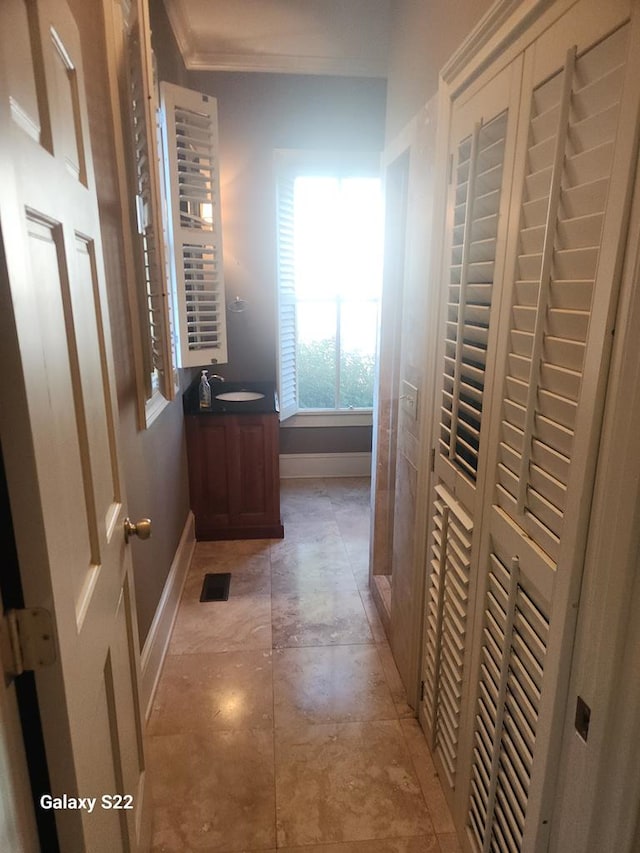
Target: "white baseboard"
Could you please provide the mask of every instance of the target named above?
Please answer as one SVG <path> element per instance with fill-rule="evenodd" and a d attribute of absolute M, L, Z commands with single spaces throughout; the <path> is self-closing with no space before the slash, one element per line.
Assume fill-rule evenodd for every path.
<path fill-rule="evenodd" d="M 371 452 L 354 452 L 350 453 L 285 454 L 281 454 L 279 458 L 280 464 L 280 477 L 284 479 L 293 478 L 339 477 L 358 477 L 371 475 Z"/>
<path fill-rule="evenodd" d="M 158 681 L 166 653 L 171 633 L 175 620 L 183 588 L 195 545 L 194 513 L 189 512 L 155 615 L 141 653 L 141 694 L 142 708 L 146 721 L 149 718 Z"/>

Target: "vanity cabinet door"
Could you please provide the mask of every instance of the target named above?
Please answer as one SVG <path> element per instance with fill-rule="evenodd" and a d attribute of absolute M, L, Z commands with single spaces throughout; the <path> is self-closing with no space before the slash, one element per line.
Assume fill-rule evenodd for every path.
<path fill-rule="evenodd" d="M 278 420 L 275 414 L 249 415 L 229 415 L 186 415 L 187 446 L 191 505 L 196 519 L 196 537 L 200 540 L 258 538 L 282 538 L 283 530 L 280 520 L 278 442 Z"/>
<path fill-rule="evenodd" d="M 228 457 L 228 480 L 230 496 L 231 526 L 258 527 L 268 524 L 280 524 L 279 494 L 278 435 L 278 421 L 276 415 L 239 415 L 226 418 L 229 422 L 227 432 L 231 434 L 229 444 L 232 451 Z"/>

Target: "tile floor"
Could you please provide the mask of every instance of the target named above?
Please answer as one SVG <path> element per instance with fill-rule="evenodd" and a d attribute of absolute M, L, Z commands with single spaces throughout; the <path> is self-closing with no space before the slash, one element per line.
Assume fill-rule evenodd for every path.
<path fill-rule="evenodd" d="M 153 853 L 276 853 L 457 853 L 460 848 L 422 733 L 408 704 L 368 588 L 369 481 L 365 479 L 283 480 L 281 505 L 286 539 L 197 544 L 149 723 L 149 766 L 154 792 Z M 232 572 L 228 602 L 199 603 L 204 572 Z"/>

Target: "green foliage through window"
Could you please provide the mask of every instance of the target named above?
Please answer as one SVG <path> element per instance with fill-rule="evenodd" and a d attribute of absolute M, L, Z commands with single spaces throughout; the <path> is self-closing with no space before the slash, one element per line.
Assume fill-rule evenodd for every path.
<path fill-rule="evenodd" d="M 371 409 L 373 405 L 373 396 L 375 365 L 375 359 L 372 355 L 355 351 L 341 352 L 339 391 L 340 398 L 336 401 L 336 348 L 334 338 L 325 339 L 309 342 L 299 342 L 297 357 L 299 408 L 304 409 Z"/>

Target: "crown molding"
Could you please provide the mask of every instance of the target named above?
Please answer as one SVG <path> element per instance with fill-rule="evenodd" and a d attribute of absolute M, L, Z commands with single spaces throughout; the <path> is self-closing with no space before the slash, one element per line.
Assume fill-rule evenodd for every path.
<path fill-rule="evenodd" d="M 188 16 L 182 3 L 169 0 L 163 0 L 163 4 L 179 49 L 186 67 L 189 68 L 189 62 L 193 52 L 194 34 Z"/>
<path fill-rule="evenodd" d="M 370 56 L 360 57 L 311 55 L 276 53 L 271 54 L 246 52 L 230 52 L 211 50 L 199 50 L 197 35 L 193 28 L 184 0 L 163 0 L 166 12 L 186 69 L 190 71 L 219 71 L 252 72 L 311 75 L 350 76 L 377 78 L 386 78 L 387 74 L 386 54 L 379 58 Z"/>
<path fill-rule="evenodd" d="M 529 23 L 554 4 L 555 0 L 497 0 L 482 18 L 443 67 L 440 73 L 441 80 L 455 92 L 461 79 L 466 83 L 479 74 L 504 50 L 505 46 L 512 42 L 528 27 Z"/>
<path fill-rule="evenodd" d="M 291 55 L 284 54 L 272 55 L 241 53 L 192 52 L 185 56 L 185 66 L 190 71 L 221 71 L 254 72 L 311 75 L 349 76 L 383 78 L 387 75 L 386 63 L 368 59 L 348 58 L 325 56 Z"/>

